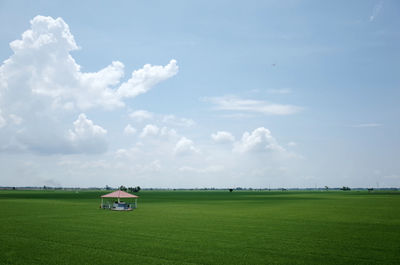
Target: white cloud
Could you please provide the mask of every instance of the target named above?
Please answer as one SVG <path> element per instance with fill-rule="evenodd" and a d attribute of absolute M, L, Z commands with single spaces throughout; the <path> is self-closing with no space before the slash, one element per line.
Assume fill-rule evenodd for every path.
<path fill-rule="evenodd" d="M 129 115 L 130 118 L 138 122 L 142 122 L 146 120 L 153 120 L 167 124 L 170 126 L 186 127 L 190 127 L 196 124 L 195 123 L 192 119 L 177 117 L 176 116 L 171 114 L 167 115 L 159 114 L 150 112 L 146 110 L 137 110 L 132 112 Z"/>
<path fill-rule="evenodd" d="M 243 135 L 241 140 L 235 143 L 234 151 L 241 153 L 252 152 L 278 151 L 286 151 L 282 146 L 280 146 L 269 130 L 263 127 L 260 127 L 256 129 L 251 133 L 247 132 L 246 131 Z"/>
<path fill-rule="evenodd" d="M 156 84 L 173 76 L 179 71 L 175 59 L 162 66 L 147 65 L 127 76 L 122 62 L 115 61 L 93 72 L 84 72 L 82 67 L 72 57 L 71 52 L 79 48 L 66 23 L 60 18 L 36 16 L 31 22 L 31 26 L 20 39 L 11 43 L 13 53 L 0 67 L 0 151 L 6 152 L 18 150 L 18 158 L 1 153 L 0 164 L 4 165 L 2 176 L 28 176 L 19 183 L 29 186 L 34 175 L 41 177 L 34 185 L 42 185 L 41 178 L 47 182 L 81 186 L 114 184 L 160 186 L 183 186 L 188 187 L 214 185 L 220 186 L 235 185 L 263 184 L 266 173 L 274 176 L 274 168 L 281 168 L 281 158 L 275 159 L 277 152 L 268 152 L 268 150 L 280 150 L 278 145 L 267 129 L 260 128 L 250 133 L 245 133 L 239 141 L 228 131 L 216 131 L 210 136 L 192 138 L 202 133 L 197 131 L 184 136 L 177 133 L 176 127 L 190 133 L 188 128 L 196 124 L 193 120 L 172 115 L 159 114 L 137 109 L 129 114 L 130 121 L 114 120 L 127 110 L 118 111 L 117 116 L 96 114 L 102 121 L 90 116 L 97 110 L 83 111 L 88 109 L 97 108 L 108 110 L 124 106 L 127 98 L 131 98 L 147 92 Z M 224 113 L 246 117 L 258 114 L 293 114 L 295 106 L 274 104 L 258 100 L 241 99 L 236 97 L 214 98 L 218 108 L 229 110 L 240 110 L 241 113 L 232 112 Z M 112 124 L 121 128 L 126 135 L 137 134 L 133 143 L 132 138 L 124 137 L 112 145 L 121 149 L 107 151 L 107 142 L 119 134 L 113 131 L 107 132 L 105 124 Z M 23 164 L 27 157 L 38 163 L 36 167 L 30 166 L 30 171 L 22 172 Z M 265 151 L 267 155 L 253 154 L 257 150 Z M 139 126 L 135 121 L 146 122 Z M 37 153 L 54 155 L 49 156 L 37 155 Z M 229 143 L 229 145 L 220 145 L 214 143 Z M 189 175 L 197 175 L 191 179 Z"/>
<path fill-rule="evenodd" d="M 190 127 L 196 124 L 195 123 L 193 120 L 185 118 L 179 118 L 173 115 L 167 115 L 163 117 L 163 122 L 166 123 L 176 126 L 186 127 Z"/>
<path fill-rule="evenodd" d="M 95 124 L 90 120 L 83 113 L 79 115 L 77 120 L 72 123 L 72 128 L 68 130 L 69 125 L 65 124 L 50 113 L 41 113 L 30 116 L 22 123 L 18 117 L 9 118 L 13 126 L 9 125 L 0 132 L 0 149 L 4 152 L 30 152 L 44 154 L 62 154 L 85 153 L 101 153 L 107 150 L 107 131 L 100 126 Z"/>
<path fill-rule="evenodd" d="M 151 112 L 144 110 L 138 110 L 129 114 L 129 117 L 139 122 L 146 120 L 152 119 L 153 118 L 153 114 Z"/>
<path fill-rule="evenodd" d="M 297 106 L 291 105 L 287 105 L 270 103 L 265 101 L 247 99 L 243 99 L 233 96 L 226 96 L 224 97 L 220 97 L 208 98 L 207 100 L 216 105 L 216 109 L 220 110 L 243 111 L 253 112 L 260 113 L 266 115 L 288 115 L 296 113 L 302 110 L 302 108 Z"/>
<path fill-rule="evenodd" d="M 176 60 L 172 60 L 165 66 L 152 66 L 149 64 L 144 65 L 142 69 L 134 71 L 131 78 L 126 82 L 121 85 L 117 92 L 118 92 L 119 97 L 136 97 L 136 96 L 147 92 L 152 87 L 158 83 L 167 79 L 173 76 L 178 73 L 178 68 Z"/>
<path fill-rule="evenodd" d="M 129 124 L 124 128 L 124 134 L 127 135 L 131 135 L 135 134 L 137 130 Z"/>
<path fill-rule="evenodd" d="M 291 93 L 291 90 L 289 89 L 271 89 L 267 90 L 268 93 L 273 94 L 287 94 Z"/>
<path fill-rule="evenodd" d="M 148 124 L 143 129 L 140 135 L 141 138 L 143 138 L 151 136 L 157 136 L 159 133 L 160 129 L 156 125 Z"/>
<path fill-rule="evenodd" d="M 31 49 L 35 49 L 39 50 L 42 46 L 51 46 L 56 47 L 61 46 L 65 51 L 69 51 L 79 49 L 75 42 L 73 35 L 70 33 L 68 25 L 60 18 L 54 19 L 50 17 L 36 16 L 31 22 L 31 29 L 26 31 L 22 35 L 22 40 L 16 40 L 10 43 L 10 47 L 16 52 Z"/>
<path fill-rule="evenodd" d="M 72 140 L 89 138 L 91 137 L 102 136 L 107 134 L 106 130 L 99 126 L 94 124 L 93 121 L 89 120 L 84 113 L 83 113 L 79 115 L 77 120 L 73 122 L 74 128 L 74 129 L 70 131 L 71 138 Z"/>
<path fill-rule="evenodd" d="M 223 131 L 219 131 L 216 133 L 211 135 L 212 140 L 218 143 L 230 143 L 234 141 L 235 139 L 235 137 L 229 132 Z"/>
<path fill-rule="evenodd" d="M 199 153 L 199 150 L 194 147 L 194 145 L 193 141 L 185 137 L 181 137 L 181 139 L 176 143 L 174 151 L 174 154 L 179 155 L 186 155 Z"/>
<path fill-rule="evenodd" d="M 143 128 L 141 133 L 140 136 L 141 138 L 156 137 L 162 137 L 171 138 L 179 136 L 175 130 L 164 126 L 165 127 L 160 128 L 156 125 L 152 124 L 148 124 Z"/>
<path fill-rule="evenodd" d="M 0 65 L 0 127 L 2 128 L 0 138 L 0 150 L 27 150 L 43 153 L 65 153 L 86 152 L 86 148 L 77 148 L 78 143 L 82 144 L 79 128 L 74 128 L 69 136 L 64 136 L 72 116 L 84 110 L 91 108 L 100 108 L 108 110 L 125 106 L 124 100 L 149 91 L 154 85 L 175 75 L 178 71 L 177 61 L 171 60 L 166 66 L 152 66 L 147 64 L 141 69 L 134 71 L 129 79 L 123 82 L 124 72 L 124 64 L 116 60 L 104 68 L 94 72 L 82 72 L 81 67 L 72 57 L 71 52 L 79 49 L 74 37 L 70 31 L 69 27 L 62 18 L 55 19 L 51 17 L 37 16 L 30 21 L 30 28 L 23 33 L 21 38 L 10 43 L 13 54 Z M 74 138 L 74 146 L 70 147 Z M 82 116 L 80 122 L 84 125 Z M 97 133 L 93 136 L 99 137 Z M 93 126 L 94 130 L 98 127 Z"/>
<path fill-rule="evenodd" d="M 95 125 L 92 120 L 87 119 L 86 115 L 82 113 L 79 116 L 77 120 L 73 122 L 73 129 L 69 131 L 69 139 L 74 149 L 74 151 L 78 152 L 91 153 L 103 152 L 107 149 L 106 140 L 107 130 L 98 125 Z"/>
<path fill-rule="evenodd" d="M 293 147 L 297 146 L 297 143 L 292 141 L 290 142 L 288 142 L 287 145 L 289 147 Z"/>
<path fill-rule="evenodd" d="M 258 142 L 249 136 L 234 143 L 233 148 L 242 148 L 232 150 L 231 145 L 227 146 L 217 144 L 210 138 L 197 141 L 189 137 L 185 137 L 177 134 L 170 136 L 174 130 L 170 128 L 149 124 L 158 127 L 157 134 L 140 139 L 140 143 L 134 142 L 119 149 L 92 156 L 72 155 L 34 156 L 43 160 L 42 165 L 46 164 L 38 174 L 57 175 L 57 180 L 61 181 L 63 186 L 72 185 L 92 185 L 94 178 L 98 186 L 110 185 L 115 186 L 124 183 L 128 185 L 138 185 L 148 187 L 210 187 L 245 186 L 262 187 L 270 183 L 274 186 L 278 186 L 285 182 L 284 176 L 293 173 L 294 177 L 298 173 L 293 166 L 297 162 L 291 157 L 287 156 L 288 152 L 271 151 L 268 146 L 273 140 L 265 140 L 266 128 L 259 133 L 255 130 L 246 134 L 262 137 L 259 150 L 250 143 Z M 89 122 L 87 117 L 81 117 L 72 125 L 71 132 L 77 135 L 74 140 L 79 136 L 90 135 L 98 135 L 103 130 L 89 129 L 96 126 L 96 122 Z M 90 147 L 99 145 L 100 141 L 95 144 L 78 149 L 69 138 L 66 138 L 71 149 L 70 153 L 95 152 Z M 0 156 L 0 162 L 4 163 L 2 159 L 8 156 Z M 49 169 L 53 165 L 57 165 L 53 171 Z M 78 144 L 83 145 L 85 141 L 81 140 Z M 16 164 L 12 169 L 18 168 Z M 282 172 L 282 168 L 288 169 Z"/>
<path fill-rule="evenodd" d="M 379 1 L 373 8 L 372 14 L 371 15 L 369 19 L 371 23 L 372 22 L 373 22 L 379 14 L 381 11 L 383 7 L 383 1 Z"/>
<path fill-rule="evenodd" d="M 28 96 L 32 99 L 24 103 L 36 102 L 42 98 L 50 100 L 53 108 L 76 109 L 82 110 L 97 107 L 108 109 L 124 106 L 123 99 L 135 97 L 150 90 L 154 85 L 175 75 L 179 71 L 175 60 L 171 60 L 166 66 L 152 66 L 147 64 L 141 69 L 133 71 L 131 78 L 120 85 L 121 79 L 124 75 L 124 64 L 116 60 L 98 72 L 85 73 L 81 71 L 81 67 L 75 61 L 70 52 L 79 49 L 67 25 L 62 18 L 54 19 L 50 17 L 37 16 L 31 20 L 31 28 L 23 33 L 21 39 L 11 42 L 10 46 L 14 53 L 9 59 L 5 60 L 0 69 L 0 79 L 2 101 L 21 102 L 25 99 L 18 96 Z"/>

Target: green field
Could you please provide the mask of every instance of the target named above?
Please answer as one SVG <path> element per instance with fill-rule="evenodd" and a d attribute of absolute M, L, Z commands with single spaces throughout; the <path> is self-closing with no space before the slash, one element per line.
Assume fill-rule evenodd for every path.
<path fill-rule="evenodd" d="M 129 212 L 117 212 L 99 209 L 100 196 L 106 192 L 85 191 L 76 192 L 58 191 L 0 191 L 0 247 L 0 264 L 139 264 L 400 264 L 400 192 L 390 192 L 339 191 L 317 192 L 235 191 L 231 193 L 224 191 L 141 191 L 137 209 Z"/>

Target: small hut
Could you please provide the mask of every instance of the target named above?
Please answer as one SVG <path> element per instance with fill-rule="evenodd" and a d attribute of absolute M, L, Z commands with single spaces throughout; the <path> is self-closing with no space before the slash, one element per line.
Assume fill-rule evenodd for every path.
<path fill-rule="evenodd" d="M 100 208 L 121 211 L 128 211 L 137 208 L 137 198 L 140 196 L 133 195 L 123 191 L 119 190 L 111 193 L 107 194 L 101 196 L 101 203 Z M 121 201 L 121 198 L 127 200 L 125 201 Z"/>

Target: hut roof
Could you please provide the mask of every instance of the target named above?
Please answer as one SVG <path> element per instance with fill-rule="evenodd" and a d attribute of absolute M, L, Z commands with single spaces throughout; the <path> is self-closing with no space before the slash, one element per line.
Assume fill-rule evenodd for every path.
<path fill-rule="evenodd" d="M 119 190 L 117 191 L 115 191 L 111 193 L 103 195 L 100 197 L 107 198 L 137 198 L 140 196 L 133 195 L 129 193 Z"/>

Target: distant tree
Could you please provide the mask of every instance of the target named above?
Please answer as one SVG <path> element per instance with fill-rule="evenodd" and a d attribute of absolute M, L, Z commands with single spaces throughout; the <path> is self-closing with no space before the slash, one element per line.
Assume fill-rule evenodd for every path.
<path fill-rule="evenodd" d="M 348 191 L 352 190 L 351 189 L 350 187 L 344 186 L 339 190 Z"/>
<path fill-rule="evenodd" d="M 125 186 L 121 185 L 119 188 L 119 190 L 123 191 L 127 191 L 127 188 Z"/>
<path fill-rule="evenodd" d="M 105 187 L 106 190 L 111 190 L 111 187 L 107 185 Z"/>
<path fill-rule="evenodd" d="M 140 186 L 135 186 L 137 187 L 130 187 L 128 188 L 129 192 L 139 192 L 141 190 Z"/>
<path fill-rule="evenodd" d="M 231 188 L 230 187 L 229 192 L 232 192 L 234 190 Z"/>
<path fill-rule="evenodd" d="M 371 188 L 366 189 L 369 191 L 367 192 L 371 192 L 375 189 Z"/>
<path fill-rule="evenodd" d="M 330 188 L 327 186 L 325 186 L 325 190 L 328 190 Z"/>

